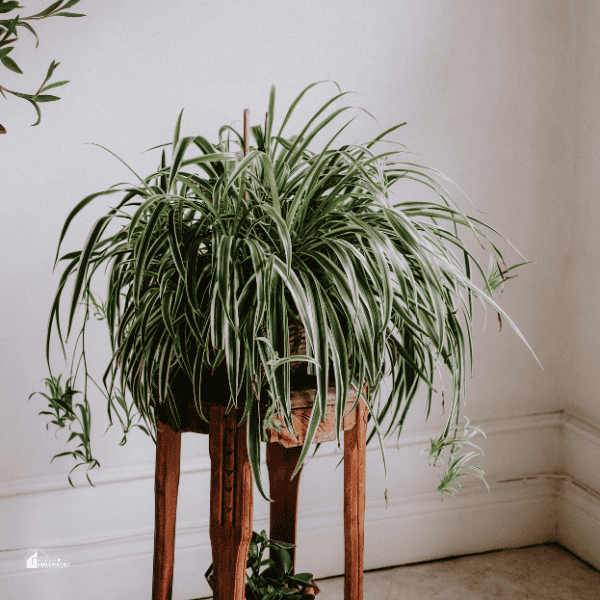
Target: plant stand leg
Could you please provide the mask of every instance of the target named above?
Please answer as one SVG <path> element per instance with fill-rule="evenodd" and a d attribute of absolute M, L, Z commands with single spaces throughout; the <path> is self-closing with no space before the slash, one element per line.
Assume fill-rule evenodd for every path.
<path fill-rule="evenodd" d="M 298 446 L 287 448 L 279 443 L 267 443 L 267 464 L 269 475 L 270 492 L 269 497 L 275 501 L 270 504 L 270 539 L 292 544 L 296 544 L 296 534 L 298 495 L 301 469 L 293 480 L 290 479 L 301 453 L 302 447 Z M 293 563 L 295 573 L 295 547 L 288 550 Z"/>
<path fill-rule="evenodd" d="M 176 433 L 166 424 L 157 422 L 157 433 L 155 479 L 155 521 L 152 600 L 170 600 L 172 596 L 174 565 L 177 502 L 180 468 L 181 433 Z"/>
<path fill-rule="evenodd" d="M 365 401 L 361 399 L 356 408 L 357 416 L 354 428 L 344 431 L 344 517 L 345 539 L 345 573 L 344 600 L 363 600 L 363 574 L 364 540 L 365 488 L 367 409 Z"/>
<path fill-rule="evenodd" d="M 253 482 L 246 444 L 246 433 L 247 423 L 237 427 L 236 416 L 242 415 L 234 409 L 226 416 L 224 407 L 211 407 L 210 412 L 209 449 L 211 461 L 210 530 L 212 547 L 214 578 L 214 600 L 245 600 L 246 569 L 247 557 L 252 534 Z"/>

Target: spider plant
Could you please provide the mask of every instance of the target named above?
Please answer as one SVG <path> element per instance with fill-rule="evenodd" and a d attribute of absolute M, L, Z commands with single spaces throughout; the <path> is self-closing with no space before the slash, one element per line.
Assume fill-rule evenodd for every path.
<path fill-rule="evenodd" d="M 411 161 L 387 138 L 405 123 L 391 127 L 367 143 L 335 147 L 335 141 L 353 119 L 337 126 L 319 152 L 309 148 L 315 137 L 354 107 L 337 105 L 349 92 L 337 92 L 308 121 L 297 135 L 285 137 L 286 126 L 299 102 L 316 83 L 305 88 L 287 110 L 279 129 L 275 129 L 275 87 L 271 89 L 266 124 L 250 128 L 254 140 L 246 154 L 243 136 L 231 126 L 222 126 L 215 143 L 200 135 L 180 138 L 181 113 L 171 142 L 150 150 L 163 148 L 159 168 L 134 184 L 120 184 L 86 197 L 69 213 L 60 235 L 55 264 L 66 263 L 51 310 L 47 338 L 47 359 L 50 367 L 50 338 L 55 328 L 64 351 L 66 339 L 75 333 L 78 306 L 84 310 L 73 353 L 70 382 L 83 373 L 86 396 L 88 379 L 105 393 L 111 425 L 113 410 L 123 414 L 123 399 L 127 389 L 148 433 L 154 438 L 157 408 L 168 409 L 177 425 L 180 419 L 171 386 L 176 377 L 186 377 L 199 415 L 204 419 L 201 379 L 219 368 L 226 371 L 228 388 L 225 392 L 228 409 L 243 408 L 240 423 L 248 419 L 248 447 L 254 478 L 264 498 L 260 475 L 261 409 L 279 413 L 292 433 L 290 362 L 300 360 L 317 389 L 307 434 L 294 476 L 303 463 L 325 410 L 330 379 L 335 379 L 336 434 L 339 445 L 345 399 L 353 386 L 367 402 L 371 427 L 367 444 L 377 435 L 385 468 L 384 439 L 400 431 L 419 385 L 427 386 L 427 418 L 430 412 L 436 365 L 446 368 L 453 382 L 452 406 L 446 428 L 432 448 L 438 456 L 458 422 L 460 397 L 464 393 L 467 356 L 472 370 L 471 339 L 473 297 L 493 307 L 527 344 L 519 330 L 493 299 L 493 291 L 506 279 L 503 255 L 490 236 L 499 232 L 463 212 L 444 185 L 445 177 L 435 170 Z M 106 319 L 113 351 L 101 384 L 89 375 L 84 341 L 91 311 Z M 92 201 L 119 194 L 121 199 L 93 224 L 83 248 L 58 257 L 72 221 Z M 489 244 L 494 267 L 487 275 L 462 239 L 464 231 Z M 407 179 L 431 189 L 432 200 L 399 200 L 393 191 Z M 302 326 L 306 339 L 306 354 L 289 355 L 289 326 Z M 91 284 L 104 276 L 102 267 L 109 273 L 106 298 L 98 302 Z M 61 301 L 68 281 L 74 281 L 66 317 L 61 321 Z M 392 383 L 385 399 L 379 392 L 385 376 Z M 132 410 L 125 408 L 125 426 L 131 428 Z M 382 431 L 386 416 L 390 424 Z"/>

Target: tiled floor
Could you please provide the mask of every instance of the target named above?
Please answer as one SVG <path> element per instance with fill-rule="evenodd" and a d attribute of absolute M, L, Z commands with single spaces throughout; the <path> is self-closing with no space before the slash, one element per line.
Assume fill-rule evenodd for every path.
<path fill-rule="evenodd" d="M 585 563 L 558 544 L 552 543 L 522 548 L 496 551 L 366 572 L 364 576 L 364 600 L 499 600 L 503 599 L 560 600 L 600 600 L 600 572 Z M 316 580 L 321 590 L 316 600 L 344 600 L 344 577 Z"/>
<path fill-rule="evenodd" d="M 364 600 L 488 600 L 511 599 L 560 600 L 600 600 L 600 572 L 583 562 L 558 544 L 546 544 L 529 547 L 491 552 L 367 572 L 364 576 Z M 343 600 L 344 577 L 337 577 L 318 581 L 321 592 L 316 600 Z"/>

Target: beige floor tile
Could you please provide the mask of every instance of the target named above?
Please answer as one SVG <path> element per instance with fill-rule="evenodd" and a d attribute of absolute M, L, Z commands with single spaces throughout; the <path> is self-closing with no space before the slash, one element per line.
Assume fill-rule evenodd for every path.
<path fill-rule="evenodd" d="M 545 600 L 600 600 L 600 573 L 584 563 L 557 544 L 548 544 L 532 547 L 506 550 L 399 567 L 364 573 L 364 600 Z M 318 581 L 322 591 L 317 600 L 343 600 L 344 580 L 340 577 Z"/>
<path fill-rule="evenodd" d="M 490 564 L 496 568 L 497 572 L 507 579 L 514 582 L 530 592 L 534 598 L 550 598 L 558 600 L 600 600 L 600 574 L 564 549 L 554 543 L 541 546 L 506 551 L 487 555 Z"/>

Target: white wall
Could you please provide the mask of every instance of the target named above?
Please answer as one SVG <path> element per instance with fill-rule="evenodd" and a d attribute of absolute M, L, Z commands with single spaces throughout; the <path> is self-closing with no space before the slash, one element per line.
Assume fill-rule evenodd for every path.
<path fill-rule="evenodd" d="M 576 71 L 578 76 L 574 96 L 574 113 L 577 117 L 574 124 L 574 133 L 577 141 L 574 154 L 572 192 L 563 200 L 572 215 L 573 225 L 568 242 L 564 249 L 566 265 L 565 281 L 568 292 L 564 309 L 569 325 L 569 335 L 564 340 L 563 351 L 569 374 L 567 381 L 569 393 L 565 396 L 570 406 L 586 415 L 598 417 L 598 387 L 600 380 L 598 365 L 600 322 L 597 317 L 597 300 L 600 289 L 600 280 L 598 276 L 598 261 L 600 257 L 597 232 L 600 225 L 600 168 L 598 160 L 600 149 L 600 66 L 598 60 L 600 44 L 597 33 L 600 22 L 600 6 L 595 2 L 582 2 L 577 4 L 578 10 L 573 32 Z"/>
<path fill-rule="evenodd" d="M 170 140 L 177 113 L 185 106 L 183 134 L 200 133 L 213 140 L 220 125 L 240 119 L 245 106 L 251 108 L 253 123 L 263 120 L 271 83 L 277 84 L 277 120 L 296 94 L 313 80 L 334 79 L 345 89 L 361 93 L 352 99 L 379 118 L 379 126 L 363 116 L 351 126 L 345 141 L 362 141 L 397 122 L 409 121 L 396 138 L 459 184 L 476 206 L 461 198 L 463 208 L 499 229 L 532 263 L 507 285 L 500 302 L 525 335 L 544 366 L 543 372 L 527 348 L 506 325 L 500 334 L 492 311 L 484 332 L 481 305 L 476 320 L 474 377 L 468 384 L 466 415 L 474 422 L 554 412 L 573 402 L 591 419 L 599 417 L 594 398 L 596 331 L 588 316 L 593 315 L 595 260 L 590 213 L 596 181 L 598 44 L 595 33 L 600 16 L 596 3 L 538 0 L 424 2 L 415 0 L 302 2 L 170 2 L 81 2 L 84 20 L 57 19 L 39 23 L 40 49 L 24 38 L 14 56 L 26 75 L 4 75 L 6 83 L 34 89 L 52 58 L 62 61 L 55 79 L 70 79 L 59 102 L 44 106 L 42 124 L 32 129 L 33 111 L 23 102 L 1 100 L 1 121 L 9 133 L 0 139 L 2 277 L 0 327 L 3 418 L 0 422 L 1 479 L 9 489 L 55 488 L 72 466 L 66 458 L 48 465 L 52 455 L 64 450 L 65 434 L 46 433 L 41 399 L 26 400 L 31 391 L 40 390 L 45 371 L 44 339 L 51 298 L 59 279 L 51 271 L 60 228 L 69 210 L 85 195 L 131 177 L 121 164 L 89 141 L 107 146 L 144 174 L 156 165 L 156 156 L 140 152 Z M 13 522 L 10 532 L 0 526 L 0 550 L 57 544 L 65 537 L 73 546 L 109 534 L 117 512 L 124 528 L 152 531 L 151 479 L 148 484 L 61 492 L 50 509 L 58 528 L 50 530 L 41 515 L 35 527 L 19 528 L 13 523 L 28 518 L 25 499 L 16 498 L 0 517 Z M 147 466 L 153 459 L 154 445 L 141 434 L 133 433 L 126 447 L 118 448 L 118 430 L 102 436 L 107 425 L 104 400 L 93 393 L 95 449 L 103 469 L 129 465 L 147 478 Z M 105 206 L 101 201 L 77 220 L 64 248 L 76 248 Z M 192 463 L 207 459 L 205 436 L 185 435 L 183 453 Z M 406 432 L 424 428 L 424 402 L 414 405 Z M 335 87 L 318 88 L 305 104 L 314 111 Z M 439 394 L 427 426 L 444 425 Z M 416 460 L 403 477 L 416 479 L 426 462 Z M 107 357 L 101 326 L 93 353 Z M 519 255 L 505 244 L 508 265 L 520 261 Z M 321 491 L 330 500 L 340 493 L 332 487 Z M 381 480 L 368 491 L 380 497 Z M 32 0 L 26 5 L 34 10 L 46 3 Z M 199 504 L 208 509 L 208 490 Z M 487 469 L 494 457 L 477 462 Z"/>

